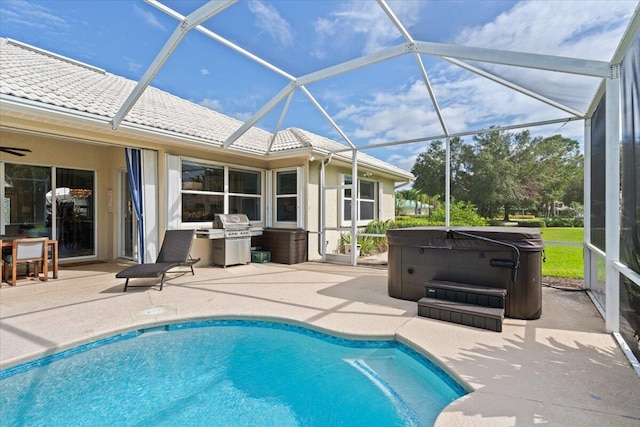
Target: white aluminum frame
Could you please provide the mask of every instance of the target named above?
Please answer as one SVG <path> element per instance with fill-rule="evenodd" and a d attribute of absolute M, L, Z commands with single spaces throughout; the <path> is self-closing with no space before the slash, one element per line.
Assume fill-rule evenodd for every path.
<path fill-rule="evenodd" d="M 592 288 L 594 278 L 593 273 L 598 251 L 590 242 L 590 170 L 591 162 L 589 120 L 598 101 L 606 89 L 606 202 L 606 296 L 605 319 L 607 331 L 615 333 L 619 330 L 619 278 L 621 274 L 640 285 L 640 276 L 620 262 L 619 244 L 620 210 L 619 200 L 620 168 L 620 110 L 619 65 L 640 28 L 640 4 L 636 9 L 625 33 L 611 62 L 454 45 L 414 40 L 384 0 L 377 0 L 378 4 L 407 42 L 298 77 L 295 77 L 205 28 L 199 24 L 234 4 L 237 0 L 220 1 L 212 0 L 186 17 L 154 0 L 144 1 L 181 21 L 178 26 L 142 77 L 133 91 L 113 118 L 112 127 L 117 129 L 128 113 L 188 31 L 194 28 L 227 47 L 289 80 L 288 84 L 224 141 L 223 147 L 227 148 L 278 105 L 286 99 L 276 130 L 269 144 L 268 155 L 285 116 L 296 89 L 300 89 L 346 142 L 348 147 L 331 152 L 321 166 L 320 201 L 321 217 L 319 234 L 321 238 L 322 256 L 326 258 L 324 195 L 329 188 L 324 181 L 325 166 L 335 152 L 352 151 L 352 218 L 358 218 L 359 197 L 357 184 L 358 153 L 362 150 L 442 139 L 446 139 L 446 225 L 449 226 L 450 178 L 450 137 L 467 136 L 490 131 L 516 129 L 579 120 L 585 120 L 585 259 L 585 280 L 587 288 Z M 442 135 L 368 145 L 364 147 L 356 147 L 307 89 L 306 85 L 376 64 L 406 54 L 413 55 L 442 129 Z M 487 129 L 473 129 L 455 134 L 449 133 L 420 55 L 434 56 L 530 97 L 568 114 L 566 118 Z M 602 82 L 590 107 L 583 113 L 469 64 L 463 61 L 473 61 L 602 78 Z M 352 220 L 351 230 L 352 238 L 351 264 L 357 265 L 356 249 L 357 223 Z"/>

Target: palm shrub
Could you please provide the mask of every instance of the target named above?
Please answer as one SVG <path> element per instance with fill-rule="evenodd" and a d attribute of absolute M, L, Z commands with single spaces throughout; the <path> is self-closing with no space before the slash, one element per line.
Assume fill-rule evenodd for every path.
<path fill-rule="evenodd" d="M 374 252 L 385 252 L 387 249 L 387 241 L 386 237 L 361 236 L 358 241 L 362 241 L 361 254 L 365 249 L 365 244 L 368 245 L 366 254 L 370 254 Z M 364 230 L 364 233 L 369 234 L 376 234 L 385 235 L 388 228 L 389 228 L 391 221 L 374 220 L 367 225 Z"/>
<path fill-rule="evenodd" d="M 391 221 L 385 221 L 375 220 L 366 225 L 361 232 L 368 234 L 379 234 L 384 236 L 379 237 L 369 236 L 358 236 L 357 242 L 360 246 L 360 254 L 365 256 L 387 251 L 387 246 L 386 231 L 391 223 Z M 349 246 L 351 243 L 351 233 L 341 233 L 340 238 L 340 243 L 341 247 Z"/>
<path fill-rule="evenodd" d="M 357 244 L 360 245 L 360 255 L 365 256 L 373 254 L 377 249 L 377 245 L 373 237 L 367 236 L 358 236 L 357 240 Z M 351 233 L 341 233 L 340 238 L 340 245 L 343 250 L 347 247 L 351 245 Z M 384 239 L 386 245 L 386 236 Z"/>

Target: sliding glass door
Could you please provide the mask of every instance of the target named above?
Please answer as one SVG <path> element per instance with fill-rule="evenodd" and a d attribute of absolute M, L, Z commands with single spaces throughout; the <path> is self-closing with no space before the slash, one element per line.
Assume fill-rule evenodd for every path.
<path fill-rule="evenodd" d="M 11 235 L 26 235 L 36 237 L 52 237 L 52 212 L 51 208 L 52 186 L 51 167 L 30 166 L 11 164 L 5 164 L 4 208 L 3 212 L 4 234 Z"/>
<path fill-rule="evenodd" d="M 56 199 L 59 248 L 60 257 L 76 257 L 94 255 L 95 218 L 94 207 L 94 172 L 92 171 L 56 168 L 56 192 L 60 192 Z"/>
<path fill-rule="evenodd" d="M 5 163 L 4 168 L 4 195 L 2 217 L 4 233 L 34 237 L 49 237 L 59 241 L 59 257 L 64 258 L 90 256 L 95 255 L 95 209 L 94 205 L 95 189 L 95 175 L 94 171 Z"/>

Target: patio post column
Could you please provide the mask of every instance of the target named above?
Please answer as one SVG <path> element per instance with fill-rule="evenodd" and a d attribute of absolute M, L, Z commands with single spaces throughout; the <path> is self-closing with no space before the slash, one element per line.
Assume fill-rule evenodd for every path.
<path fill-rule="evenodd" d="M 619 261 L 620 255 L 620 81 L 620 64 L 613 64 L 611 68 L 611 75 L 606 81 L 606 140 L 605 167 L 606 171 L 605 180 L 605 238 L 606 260 L 606 281 L 605 324 L 607 332 L 619 332 L 619 300 L 620 296 L 619 283 L 619 273 L 614 264 Z"/>
<path fill-rule="evenodd" d="M 360 198 L 358 182 L 358 169 L 357 162 L 358 152 L 355 148 L 352 152 L 352 173 L 351 206 L 351 264 L 356 267 L 358 255 L 356 251 L 357 249 L 357 223 L 359 215 L 359 200 Z"/>
<path fill-rule="evenodd" d="M 450 139 L 448 136 L 446 139 L 446 148 L 445 171 L 445 227 L 448 228 L 450 227 L 450 193 L 451 181 L 450 183 L 451 175 L 451 160 Z"/>
<path fill-rule="evenodd" d="M 583 271 L 584 281 L 584 289 L 593 289 L 592 264 L 595 260 L 589 247 L 591 243 L 591 182 L 592 178 L 591 169 L 591 118 L 587 118 L 584 124 L 584 165 L 583 178 L 584 186 L 583 191 L 584 209 L 583 256 L 584 264 Z"/>

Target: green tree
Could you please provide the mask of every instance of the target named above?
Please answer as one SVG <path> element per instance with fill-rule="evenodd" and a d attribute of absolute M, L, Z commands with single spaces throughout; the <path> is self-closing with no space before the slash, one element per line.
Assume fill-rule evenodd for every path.
<path fill-rule="evenodd" d="M 568 183 L 563 196 L 562 200 L 565 205 L 569 206 L 574 203 L 584 204 L 584 167 L 585 166 L 581 165 L 576 172 L 575 176 L 572 177 Z"/>
<path fill-rule="evenodd" d="M 584 168 L 583 164 L 584 160 L 577 141 L 557 135 L 551 137 L 539 139 L 535 147 L 536 160 L 540 182 L 540 195 L 539 202 L 547 213 L 551 216 L 556 216 L 555 203 L 563 199 L 571 185 L 576 193 L 576 187 L 582 187 Z M 568 200 L 567 206 L 573 201 L 581 202 L 584 198 L 580 196 L 577 200 Z"/>
<path fill-rule="evenodd" d="M 532 138 L 528 130 L 514 134 L 504 131 L 491 131 L 474 136 L 472 143 L 466 144 L 459 138 L 451 138 L 451 192 L 454 200 L 472 202 L 483 217 L 494 217 L 503 212 L 505 220 L 509 220 L 509 213 L 516 209 L 554 211 L 554 203 L 560 199 L 568 203 L 583 200 L 578 194 L 582 192 L 583 160 L 577 141 L 557 135 L 546 138 Z M 412 169 L 416 179 L 413 187 L 425 194 L 436 195 L 444 199 L 445 167 L 445 150 L 442 142 L 436 141 L 429 146 L 427 150 L 419 155 Z"/>
<path fill-rule="evenodd" d="M 411 188 L 413 189 L 405 190 L 405 198 L 414 202 L 414 214 L 419 214 L 419 201 L 421 197 L 421 191 L 415 188 Z"/>
<path fill-rule="evenodd" d="M 405 200 L 404 196 L 403 191 L 396 191 L 395 194 L 395 214 L 396 216 L 401 214 L 401 211 L 404 206 Z"/>
<path fill-rule="evenodd" d="M 416 176 L 413 187 L 431 198 L 436 197 L 441 200 L 445 199 L 446 148 L 444 141 L 433 141 L 425 152 L 421 153 L 416 160 L 411 172 Z M 470 146 L 466 145 L 462 139 L 458 137 L 450 138 L 451 168 L 451 194 L 454 199 L 466 200 L 468 196 L 467 172 L 468 168 L 468 162 L 472 154 L 472 150 Z"/>
<path fill-rule="evenodd" d="M 471 190 L 471 202 L 478 206 L 480 214 L 486 217 L 495 217 L 503 208 L 505 221 L 509 220 L 509 213 L 513 207 L 521 204 L 527 191 L 527 184 L 521 181 L 522 173 L 520 173 L 522 166 L 529 163 L 519 148 L 527 145 L 529 141 L 526 135 L 520 135 L 514 138 L 511 134 L 503 131 L 492 131 L 474 136 L 474 155 L 470 167 L 472 178 L 469 182 Z"/>

